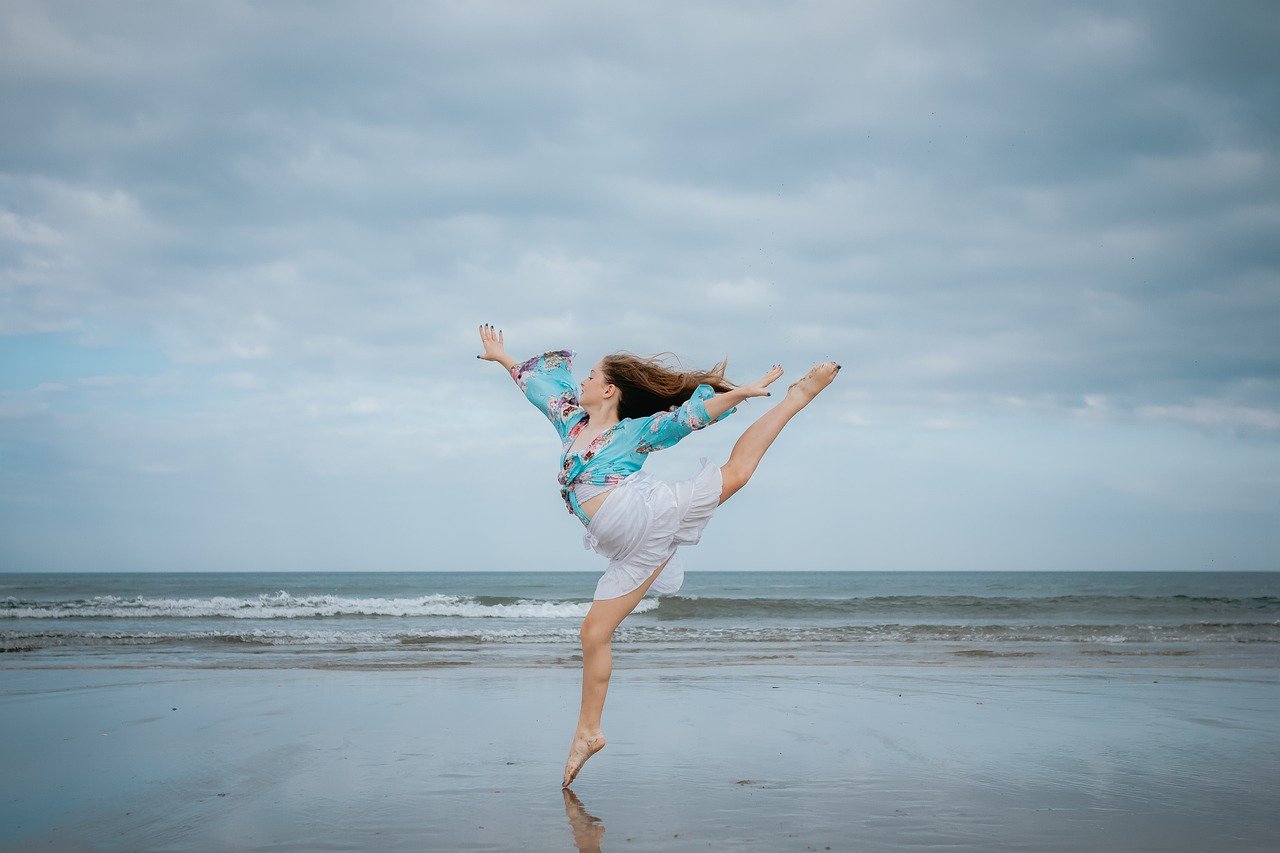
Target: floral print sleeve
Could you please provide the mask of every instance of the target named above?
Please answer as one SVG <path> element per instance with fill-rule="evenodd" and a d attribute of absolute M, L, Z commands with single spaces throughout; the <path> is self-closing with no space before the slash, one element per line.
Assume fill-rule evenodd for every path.
<path fill-rule="evenodd" d="M 554 425 L 563 441 L 567 440 L 570 428 L 579 420 L 583 411 L 579 405 L 576 385 L 571 374 L 574 351 L 561 350 L 544 353 L 512 368 L 511 376 L 526 396 Z"/>
<path fill-rule="evenodd" d="M 641 441 L 635 450 L 641 454 L 673 446 L 693 431 L 704 428 L 713 422 L 705 407 L 705 401 L 716 395 L 711 385 L 701 384 L 695 390 L 689 400 L 677 408 L 651 416 L 646 419 L 648 423 L 641 432 Z M 736 410 L 736 406 L 723 413 L 716 421 L 721 420 Z"/>

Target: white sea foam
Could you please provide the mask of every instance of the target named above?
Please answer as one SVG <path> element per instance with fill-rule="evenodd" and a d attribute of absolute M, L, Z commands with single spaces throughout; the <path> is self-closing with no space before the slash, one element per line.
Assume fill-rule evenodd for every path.
<path fill-rule="evenodd" d="M 329 595 L 294 596 L 283 590 L 273 594 L 262 594 L 255 597 L 163 598 L 100 596 L 79 601 L 23 602 L 0 609 L 0 618 L 25 618 L 48 619 L 79 617 L 98 618 L 203 618 L 216 617 L 257 620 L 346 616 L 367 616 L 547 619 L 581 619 L 588 611 L 591 602 L 583 602 L 521 599 L 511 603 L 486 604 L 468 596 L 432 595 L 409 598 L 353 598 Z M 635 612 L 642 613 L 658 607 L 657 599 L 640 601 Z"/>
<path fill-rule="evenodd" d="M 853 644 L 863 651 L 881 644 L 896 646 L 915 642 L 977 645 L 988 651 L 1065 644 L 1086 648 L 1085 654 L 1099 654 L 1098 647 L 1119 655 L 1122 646 L 1145 648 L 1151 653 L 1168 654 L 1168 644 L 1183 646 L 1273 644 L 1280 640 L 1274 625 L 1228 626 L 1205 634 L 1200 625 L 1182 625 L 1159 630 L 1126 630 L 1119 625 L 1097 632 L 1090 626 L 1063 626 L 1010 629 L 1006 626 L 904 626 L 900 625 L 803 627 L 765 626 L 698 626 L 638 624 L 621 626 L 614 638 L 619 644 L 669 644 L 686 649 L 699 647 L 768 644 L 814 650 L 846 648 Z M 478 644 L 509 645 L 550 644 L 577 648 L 578 626 L 550 621 L 506 628 L 500 622 L 456 623 L 451 628 L 390 622 L 355 627 L 336 622 L 332 628 L 305 623 L 277 623 L 272 627 L 241 626 L 216 628 L 195 621 L 188 630 L 80 630 L 73 624 L 0 631 L 0 653 L 43 648 L 149 645 L 171 643 L 224 647 L 237 644 L 277 646 L 315 646 L 389 650 L 448 649 L 455 651 Z"/>
<path fill-rule="evenodd" d="M 459 643 L 502 643 L 578 642 L 578 628 L 546 628 L 532 629 L 493 629 L 485 630 L 441 629 L 407 632 L 387 632 L 367 630 L 281 629 L 268 628 L 178 631 L 0 631 L 0 650 L 27 645 L 45 646 L 101 643 L 131 645 L 169 642 L 198 643 L 211 641 L 271 645 L 301 645 L 391 647 Z"/>

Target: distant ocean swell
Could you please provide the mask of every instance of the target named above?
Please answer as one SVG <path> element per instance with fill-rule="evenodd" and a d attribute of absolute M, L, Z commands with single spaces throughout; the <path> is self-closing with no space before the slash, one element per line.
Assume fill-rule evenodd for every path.
<path fill-rule="evenodd" d="M 929 618 L 946 619 L 1044 620 L 1069 615 L 1087 618 L 1081 621 L 1123 621 L 1228 620 L 1234 618 L 1265 623 L 1269 617 L 1280 621 L 1280 598 L 1269 596 L 1244 597 L 1075 595 L 1030 597 L 896 595 L 840 598 L 759 598 L 671 597 L 643 600 L 635 611 L 664 621 L 726 619 L 767 620 L 771 618 L 793 618 L 827 621 L 838 618 L 922 621 Z M 189 618 L 282 619 L 362 616 L 545 619 L 581 619 L 591 602 L 488 596 L 431 595 L 402 598 L 295 595 L 282 591 L 250 597 L 160 598 L 104 595 L 83 599 L 55 600 L 27 600 L 9 597 L 0 601 L 0 619 L 123 618 Z"/>
<path fill-rule="evenodd" d="M 1114 644 L 1153 643 L 1280 643 L 1280 622 L 1200 622 L 1161 626 L 1113 625 L 899 625 L 779 627 L 686 627 L 659 625 L 623 626 L 615 639 L 619 643 L 715 643 L 824 644 L 948 642 L 952 643 L 1039 643 Z M 394 648 L 485 643 L 506 644 L 548 643 L 577 645 L 577 626 L 518 629 L 456 629 L 383 631 L 350 629 L 325 630 L 299 627 L 295 629 L 275 628 L 235 630 L 104 631 L 20 630 L 0 632 L 0 651 L 20 651 L 59 646 L 149 645 L 171 643 L 220 646 L 231 644 L 274 646 L 346 646 Z"/>
<path fill-rule="evenodd" d="M 1139 617 L 1171 616 L 1185 618 L 1238 615 L 1255 617 L 1273 614 L 1280 618 L 1280 598 L 1269 596 L 1239 598 L 1174 595 L 1161 596 L 1073 595 L 1034 597 L 1012 597 L 911 595 L 835 598 L 719 598 L 675 597 L 665 598 L 655 615 L 661 619 L 698 619 L 740 615 L 764 616 L 861 617 L 880 615 L 957 617 L 1035 618 L 1070 613 L 1101 617 L 1119 615 Z"/>

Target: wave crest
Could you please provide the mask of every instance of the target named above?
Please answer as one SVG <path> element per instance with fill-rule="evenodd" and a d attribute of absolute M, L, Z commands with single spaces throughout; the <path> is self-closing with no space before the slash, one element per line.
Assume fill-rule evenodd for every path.
<path fill-rule="evenodd" d="M 28 601 L 9 598 L 0 604 L 0 618 L 15 619 L 112 618 L 224 618 L 257 620 L 357 616 L 549 619 L 580 619 L 586 615 L 591 602 L 473 597 L 435 594 L 410 598 L 356 598 L 328 595 L 294 595 L 282 590 L 252 597 L 162 598 L 104 596 L 68 601 Z M 635 612 L 642 613 L 659 607 L 656 599 L 647 599 L 640 602 Z"/>

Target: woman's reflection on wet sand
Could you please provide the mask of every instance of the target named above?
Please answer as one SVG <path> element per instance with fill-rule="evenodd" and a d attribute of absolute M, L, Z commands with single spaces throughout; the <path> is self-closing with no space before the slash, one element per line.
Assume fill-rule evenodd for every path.
<path fill-rule="evenodd" d="M 606 830 L 599 818 L 587 812 L 578 797 L 570 790 L 566 788 L 562 790 L 567 817 L 573 834 L 574 843 L 579 853 L 599 853 L 601 849 L 601 840 Z"/>

